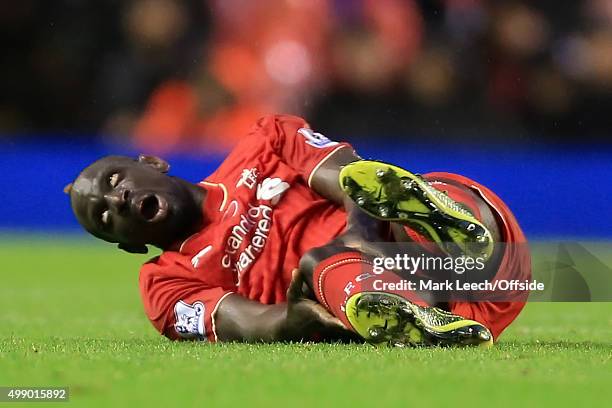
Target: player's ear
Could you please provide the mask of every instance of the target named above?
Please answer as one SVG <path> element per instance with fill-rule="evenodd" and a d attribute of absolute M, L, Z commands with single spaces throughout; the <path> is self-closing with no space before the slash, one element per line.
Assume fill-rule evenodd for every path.
<path fill-rule="evenodd" d="M 125 251 L 129 253 L 138 254 L 144 254 L 148 253 L 148 248 L 144 245 L 128 245 L 120 243 L 119 242 L 118 247 L 118 248 Z"/>
<path fill-rule="evenodd" d="M 141 163 L 146 164 L 151 166 L 162 173 L 166 173 L 169 171 L 170 167 L 169 163 L 163 159 L 156 156 L 140 154 L 138 158 L 138 162 Z"/>

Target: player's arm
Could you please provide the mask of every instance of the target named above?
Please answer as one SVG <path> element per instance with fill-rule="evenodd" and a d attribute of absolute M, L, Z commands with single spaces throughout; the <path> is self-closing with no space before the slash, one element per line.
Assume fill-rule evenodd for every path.
<path fill-rule="evenodd" d="M 302 281 L 298 274 L 294 272 L 294 278 L 287 293 L 288 302 L 272 305 L 265 305 L 245 298 L 236 294 L 231 294 L 224 298 L 217 310 L 215 317 L 216 334 L 219 341 L 260 342 L 291 341 L 311 340 L 315 336 L 320 336 L 328 340 L 342 340 L 352 337 L 352 333 L 347 330 L 338 319 L 334 317 L 322 306 L 313 300 L 307 299 L 302 295 Z"/>
<path fill-rule="evenodd" d="M 347 227 L 345 236 L 351 240 L 345 240 L 344 244 L 369 253 L 369 242 L 378 242 L 386 240 L 385 236 L 388 235 L 388 224 L 369 216 L 358 207 L 354 203 L 340 188 L 339 175 L 341 168 L 345 165 L 361 159 L 350 146 L 348 146 L 336 151 L 324 161 L 320 165 L 313 173 L 311 179 L 311 188 L 315 190 L 318 194 L 340 205 L 343 205 L 347 214 Z"/>
<path fill-rule="evenodd" d="M 322 196 L 340 205 L 346 205 L 346 195 L 341 189 L 339 183 L 339 174 L 342 166 L 361 159 L 352 148 L 348 146 L 335 151 L 332 155 L 325 159 L 313 173 L 311 177 L 311 188 Z"/>
<path fill-rule="evenodd" d="M 286 317 L 286 304 L 266 305 L 255 302 L 236 294 L 230 294 L 221 302 L 216 312 L 215 318 L 216 334 L 219 341 L 271 342 L 279 340 L 282 334 L 282 325 Z"/>

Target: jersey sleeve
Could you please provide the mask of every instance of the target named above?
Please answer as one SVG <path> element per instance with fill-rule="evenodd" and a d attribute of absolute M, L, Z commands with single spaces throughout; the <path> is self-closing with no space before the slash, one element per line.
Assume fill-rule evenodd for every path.
<path fill-rule="evenodd" d="M 350 144 L 333 141 L 321 134 L 311 129 L 308 123 L 302 118 L 289 115 L 270 115 L 262 118 L 257 122 L 254 132 L 264 137 L 279 158 L 302 176 L 310 187 L 312 176 L 322 163 L 337 151 L 343 148 L 352 148 Z"/>
<path fill-rule="evenodd" d="M 181 264 L 160 265 L 156 259 L 142 266 L 140 277 L 140 289 L 146 314 L 156 329 L 165 336 L 174 340 L 198 340 L 216 342 L 217 338 L 215 327 L 215 314 L 218 306 L 223 299 L 233 292 L 219 287 L 211 287 L 199 281 L 185 278 L 179 273 L 169 273 L 169 268 L 181 268 Z"/>

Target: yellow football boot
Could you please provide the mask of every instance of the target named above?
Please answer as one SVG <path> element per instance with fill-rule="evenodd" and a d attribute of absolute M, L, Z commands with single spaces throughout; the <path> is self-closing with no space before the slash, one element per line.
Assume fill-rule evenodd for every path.
<path fill-rule="evenodd" d="M 436 189 L 420 176 L 393 165 L 376 161 L 360 160 L 342 167 L 339 178 L 341 188 L 360 208 L 373 217 L 382 220 L 402 223 L 418 231 L 440 246 L 449 255 L 457 256 L 464 255 L 488 259 L 493 251 L 494 243 L 490 232 L 466 207 L 452 199 L 443 192 Z"/>
<path fill-rule="evenodd" d="M 408 346 L 471 346 L 490 347 L 493 343 L 493 338 L 489 330 L 482 324 L 445 311 L 436 307 L 425 307 L 417 305 L 399 296 L 393 294 L 380 292 L 361 292 L 348 299 L 346 306 L 346 314 L 349 321 L 357 333 L 368 342 L 377 345 L 383 345 L 403 347 Z"/>

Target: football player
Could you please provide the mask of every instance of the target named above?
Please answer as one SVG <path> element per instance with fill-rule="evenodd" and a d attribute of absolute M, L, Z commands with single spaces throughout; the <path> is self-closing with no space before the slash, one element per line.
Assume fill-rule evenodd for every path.
<path fill-rule="evenodd" d="M 403 292 L 369 290 L 350 283 L 373 267 L 368 257 L 380 250 L 376 241 L 414 242 L 439 246 L 443 251 L 448 241 L 471 256 L 482 256 L 493 270 L 530 272 L 529 254 L 496 248 L 494 242 L 521 243 L 526 240 L 510 210 L 495 194 L 483 186 L 464 177 L 447 173 L 430 173 L 422 177 L 390 164 L 362 160 L 348 143 L 337 143 L 312 130 L 302 118 L 275 114 L 260 119 L 213 174 L 196 184 L 168 175 L 169 163 L 154 156 L 127 157 L 109 156 L 90 164 L 67 189 L 76 218 L 88 232 L 129 252 L 146 253 L 149 244 L 164 251 L 141 267 L 140 289 L 147 316 L 158 331 L 169 338 L 226 341 L 344 340 L 358 337 L 373 343 L 400 345 L 456 344 L 491 344 L 522 310 L 523 302 L 476 302 L 456 301 L 438 305 Z M 381 278 L 391 281 L 399 278 L 393 271 L 384 271 Z"/>

